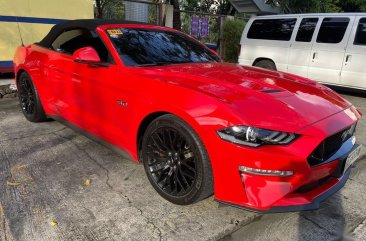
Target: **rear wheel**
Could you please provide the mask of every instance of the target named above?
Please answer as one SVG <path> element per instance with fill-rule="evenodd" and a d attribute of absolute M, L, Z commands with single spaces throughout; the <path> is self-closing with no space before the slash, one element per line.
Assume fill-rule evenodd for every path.
<path fill-rule="evenodd" d="M 276 66 L 274 62 L 270 60 L 261 60 L 255 63 L 256 68 L 257 67 L 259 67 L 272 70 L 277 70 Z"/>
<path fill-rule="evenodd" d="M 17 84 L 18 88 L 18 94 L 21 107 L 23 113 L 27 120 L 31 121 L 32 122 L 39 122 L 47 120 L 46 116 L 42 107 L 38 94 L 28 73 L 24 72 L 20 74 Z"/>
<path fill-rule="evenodd" d="M 149 180 L 152 185 L 159 194 L 166 199 L 176 204 L 185 205 L 193 203 L 212 195 L 213 191 L 213 186 L 211 166 L 207 153 L 200 139 L 191 127 L 182 120 L 172 115 L 164 115 L 153 121 L 148 127 L 144 135 L 142 143 L 142 158 L 145 170 Z"/>

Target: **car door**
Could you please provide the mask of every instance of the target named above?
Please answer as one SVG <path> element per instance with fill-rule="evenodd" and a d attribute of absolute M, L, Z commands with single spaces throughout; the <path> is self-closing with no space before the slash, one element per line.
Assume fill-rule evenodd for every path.
<path fill-rule="evenodd" d="M 64 60 L 62 65 L 67 67 L 62 72 L 63 79 L 67 82 L 67 95 L 63 96 L 63 101 L 66 103 L 60 114 L 71 122 L 84 129 L 98 136 L 108 140 L 117 133 L 122 133 L 116 130 L 120 124 L 116 120 L 116 116 L 120 108 L 118 101 L 120 97 L 120 90 L 118 87 L 119 69 L 101 38 L 95 33 L 88 31 L 64 44 L 63 47 L 68 52 L 74 52 L 79 49 L 87 46 L 93 48 L 97 53 L 103 65 L 96 65 L 76 61 L 72 57 Z"/>
<path fill-rule="evenodd" d="M 115 117 L 118 116 L 122 108 L 118 103 L 122 91 L 118 88 L 119 70 L 118 66 L 116 64 L 109 62 L 108 65 L 98 66 L 72 61 L 70 65 L 72 66 L 67 74 L 72 81 L 71 86 L 73 94 L 69 96 L 68 103 L 73 106 L 73 114 L 70 118 L 72 122 L 94 134 L 104 139 L 109 140 L 117 134 L 121 134 L 119 126 L 122 121 Z M 105 62 L 107 61 L 101 57 L 102 61 Z M 101 55 L 99 51 L 97 51 L 100 57 Z"/>
<path fill-rule="evenodd" d="M 366 89 L 366 70 L 365 66 L 366 54 L 366 17 L 357 17 L 352 31 L 351 37 L 346 50 L 342 71 L 341 78 L 341 84 L 345 86 L 350 87 L 362 89 Z"/>
<path fill-rule="evenodd" d="M 312 46 L 315 39 L 314 33 L 320 18 L 312 17 L 307 18 L 302 18 L 299 25 L 297 29 L 298 29 L 294 40 L 291 45 L 289 57 L 288 62 L 288 72 L 291 73 L 306 77 L 308 76 L 308 71 L 311 53 Z"/>
<path fill-rule="evenodd" d="M 316 40 L 313 45 L 309 63 L 308 76 L 310 78 L 323 83 L 339 85 L 345 51 L 354 19 L 355 17 L 343 16 L 335 17 L 324 17 L 318 32 Z"/>
<path fill-rule="evenodd" d="M 119 108 L 117 103 L 119 90 L 116 87 L 118 76 L 118 68 L 104 43 L 96 33 L 81 29 L 74 29 L 65 32 L 58 37 L 51 46 L 55 53 L 48 63 L 50 75 L 50 89 L 55 97 L 54 102 L 56 112 L 59 116 L 67 121 L 100 137 L 108 137 L 117 132 L 111 126 L 115 122 L 115 115 Z M 94 48 L 97 52 L 104 65 L 98 65 L 76 62 L 72 55 L 76 50 L 88 46 Z"/>
<path fill-rule="evenodd" d="M 53 111 L 54 113 L 67 120 L 74 115 L 74 106 L 70 105 L 69 99 L 74 93 L 72 83 L 73 79 L 68 73 L 70 68 L 72 68 L 73 61 L 72 54 L 75 49 L 80 46 L 72 46 L 72 43 L 86 32 L 86 30 L 80 29 L 73 29 L 64 32 L 57 36 L 49 48 L 48 60 L 45 64 L 45 72 L 47 75 L 47 79 L 48 89 L 52 96 L 53 96 L 49 106 Z"/>
<path fill-rule="evenodd" d="M 309 76 L 308 75 L 308 70 L 312 48 L 313 42 L 315 41 L 315 37 L 314 33 L 316 29 L 317 25 L 320 19 L 316 17 L 310 17 L 308 18 L 301 18 L 296 35 L 291 45 L 290 50 L 288 62 L 288 72 L 305 77 Z"/>

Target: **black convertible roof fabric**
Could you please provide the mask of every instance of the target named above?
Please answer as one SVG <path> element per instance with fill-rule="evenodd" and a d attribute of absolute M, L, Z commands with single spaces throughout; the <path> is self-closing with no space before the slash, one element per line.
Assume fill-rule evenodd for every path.
<path fill-rule="evenodd" d="M 131 21 L 117 20 L 95 19 L 80 19 L 78 20 L 71 20 L 62 22 L 53 26 L 49 33 L 41 40 L 38 44 L 44 47 L 49 47 L 56 38 L 63 32 L 67 30 L 78 29 L 80 28 L 92 31 L 94 31 L 98 26 L 112 24 L 137 24 L 152 25 L 150 24 L 144 23 Z"/>

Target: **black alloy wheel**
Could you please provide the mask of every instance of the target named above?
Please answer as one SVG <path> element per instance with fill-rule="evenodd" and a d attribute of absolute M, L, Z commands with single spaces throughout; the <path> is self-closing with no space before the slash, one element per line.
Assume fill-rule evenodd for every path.
<path fill-rule="evenodd" d="M 145 133 L 142 146 L 142 157 L 146 173 L 151 183 L 161 196 L 174 203 L 184 205 L 193 203 L 207 197 L 212 194 L 212 173 L 210 163 L 206 151 L 203 146 L 196 133 L 183 121 L 172 115 L 164 115 L 151 123 Z"/>
<path fill-rule="evenodd" d="M 47 119 L 44 112 L 39 99 L 38 94 L 29 75 L 25 72 L 24 72 L 20 74 L 17 83 L 19 100 L 22 111 L 27 120 L 31 121 L 32 122 L 39 122 L 44 121 Z"/>

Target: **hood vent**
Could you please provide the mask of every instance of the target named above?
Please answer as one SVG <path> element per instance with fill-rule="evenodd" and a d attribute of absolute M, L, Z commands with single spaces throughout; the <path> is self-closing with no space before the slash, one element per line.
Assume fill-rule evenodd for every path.
<path fill-rule="evenodd" d="M 284 92 L 282 90 L 274 89 L 268 89 L 266 90 L 262 90 L 261 92 L 267 93 L 271 93 Z"/>

